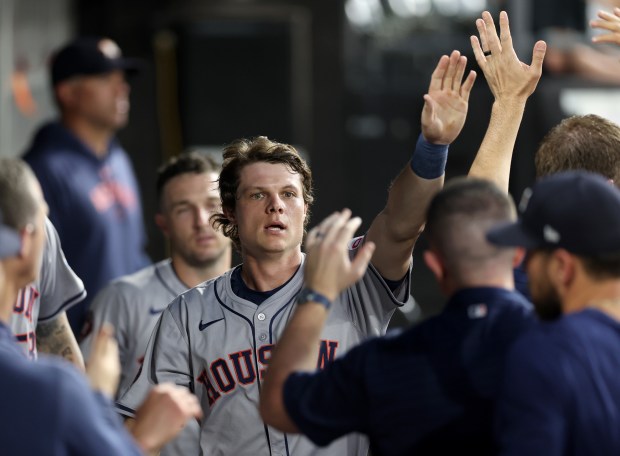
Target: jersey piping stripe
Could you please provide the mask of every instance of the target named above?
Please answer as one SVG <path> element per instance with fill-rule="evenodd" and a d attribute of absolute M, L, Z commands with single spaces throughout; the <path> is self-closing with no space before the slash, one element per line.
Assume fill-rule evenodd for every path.
<path fill-rule="evenodd" d="M 298 291 L 294 295 L 284 306 L 277 311 L 271 319 L 269 327 L 269 331 L 270 343 L 273 344 L 273 324 L 277 316 L 289 306 L 294 301 L 301 290 L 301 286 Z M 286 433 L 284 433 L 284 439 L 286 452 L 287 456 L 290 455 L 288 443 L 288 437 Z"/>
<path fill-rule="evenodd" d="M 290 305 L 294 302 L 302 287 L 300 287 L 290 300 L 281 308 L 277 311 L 271 319 L 269 329 L 270 343 L 273 344 L 273 324 L 277 316 L 283 311 Z M 288 435 L 284 432 L 284 439 L 286 452 L 287 456 L 291 455 L 290 454 L 288 442 Z"/>
<path fill-rule="evenodd" d="M 65 301 L 55 312 L 48 316 L 43 317 L 39 315 L 38 321 L 45 321 L 53 319 L 55 317 L 62 311 L 66 308 L 76 303 L 81 301 L 85 298 L 87 294 L 85 289 L 82 289 L 80 292 Z"/>
<path fill-rule="evenodd" d="M 248 318 L 236 311 L 232 309 L 225 304 L 224 303 L 220 297 L 216 287 L 214 287 L 214 290 L 215 296 L 220 305 L 232 313 L 240 317 L 246 321 L 252 329 L 252 334 L 254 340 L 255 337 L 255 329 L 253 323 Z M 255 345 L 253 349 L 256 349 Z"/>
<path fill-rule="evenodd" d="M 128 407 L 124 406 L 117 402 L 115 404 L 116 409 L 118 409 L 120 413 L 126 416 L 133 418 L 135 417 L 135 411 L 132 409 Z M 121 412 L 126 412 L 124 413 Z"/>
<path fill-rule="evenodd" d="M 255 332 L 255 328 L 252 322 L 248 318 L 232 309 L 225 304 L 220 297 L 218 292 L 217 287 L 214 287 L 214 293 L 217 300 L 221 306 L 228 310 L 232 313 L 242 318 L 249 324 L 252 331 L 252 340 L 255 366 L 259 365 L 257 356 L 257 352 Z M 268 426 L 265 424 L 264 426 L 267 443 L 269 450 L 269 454 L 272 455 L 269 431 Z M 257 370 L 257 374 L 256 376 L 259 387 L 259 390 L 262 389 L 260 375 Z"/>
<path fill-rule="evenodd" d="M 178 292 L 177 294 L 172 287 L 166 282 L 160 272 L 159 268 L 155 268 L 155 274 L 162 284 L 171 294 L 173 299 L 178 296 Z M 172 264 L 171 267 L 172 269 Z"/>
<path fill-rule="evenodd" d="M 190 323 L 189 312 L 189 306 L 188 306 L 184 296 L 180 296 L 184 304 L 185 316 L 187 323 L 185 331 L 187 338 L 188 347 L 192 347 L 192 341 L 191 332 L 189 327 Z M 190 383 L 188 386 L 189 390 L 194 394 L 196 393 L 195 388 L 195 372 L 193 358 L 192 356 L 189 356 L 189 363 Z"/>
<path fill-rule="evenodd" d="M 270 456 L 272 455 L 272 453 L 270 439 L 268 427 L 265 423 L 264 426 L 264 428 L 267 440 L 267 443 L 269 451 Z"/>
<path fill-rule="evenodd" d="M 280 313 L 286 309 L 294 301 L 301 290 L 301 288 L 300 288 L 289 301 L 276 312 L 273 316 L 270 321 L 269 330 L 269 337 L 270 343 L 274 344 L 273 337 L 273 325 L 276 318 L 279 314 Z"/>

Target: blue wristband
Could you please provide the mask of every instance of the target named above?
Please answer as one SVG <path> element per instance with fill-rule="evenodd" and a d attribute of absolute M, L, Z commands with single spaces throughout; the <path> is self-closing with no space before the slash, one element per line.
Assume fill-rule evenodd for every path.
<path fill-rule="evenodd" d="M 296 301 L 297 304 L 304 304 L 308 302 L 313 302 L 321 304 L 328 310 L 331 306 L 331 301 L 325 296 L 309 288 L 304 287 L 297 296 Z"/>
<path fill-rule="evenodd" d="M 444 175 L 448 152 L 448 145 L 443 145 L 431 144 L 425 140 L 421 133 L 415 146 L 416 147 L 410 163 L 411 168 L 416 175 L 425 179 L 434 179 Z"/>

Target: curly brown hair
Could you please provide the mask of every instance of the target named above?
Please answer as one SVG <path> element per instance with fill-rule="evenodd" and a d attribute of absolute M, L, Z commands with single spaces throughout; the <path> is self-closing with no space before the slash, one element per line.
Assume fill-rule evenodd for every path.
<path fill-rule="evenodd" d="M 309 206 L 304 223 L 304 230 L 308 223 L 310 215 L 310 207 L 314 199 L 312 181 L 312 174 L 308 165 L 293 146 L 272 141 L 266 137 L 261 136 L 251 139 L 239 139 L 226 146 L 223 152 L 223 162 L 219 180 L 219 188 L 222 207 L 222 212 L 211 216 L 211 222 L 216 229 L 221 228 L 223 233 L 232 240 L 236 248 L 240 251 L 240 244 L 237 225 L 226 216 L 226 211 L 234 212 L 236 208 L 237 192 L 240 182 L 241 170 L 248 165 L 259 162 L 264 162 L 274 164 L 284 164 L 294 173 L 299 174 L 301 178 L 304 202 Z"/>
<path fill-rule="evenodd" d="M 576 170 L 584 170 L 599 174 L 613 180 L 616 185 L 620 185 L 620 126 L 611 121 L 596 115 L 591 115 L 569 117 L 549 131 L 540 144 L 535 156 L 535 162 L 536 174 L 538 178 L 563 171 Z"/>

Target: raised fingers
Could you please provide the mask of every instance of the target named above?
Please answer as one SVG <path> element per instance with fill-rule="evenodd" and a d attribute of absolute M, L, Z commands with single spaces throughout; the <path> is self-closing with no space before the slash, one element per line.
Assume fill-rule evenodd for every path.
<path fill-rule="evenodd" d="M 311 229 L 307 236 L 306 243 L 306 249 L 311 249 L 319 241 L 324 237 L 326 232 L 328 228 L 335 219 L 339 216 L 340 212 L 334 212 L 322 221 L 318 225 Z"/>
<path fill-rule="evenodd" d="M 456 50 L 451 53 L 449 60 L 449 64 L 445 74 L 444 79 L 442 84 L 442 88 L 446 88 L 451 89 L 454 85 L 454 81 L 459 63 L 460 59 L 460 52 Z"/>
<path fill-rule="evenodd" d="M 499 16 L 500 26 L 500 39 L 502 48 L 512 49 L 513 43 L 512 45 L 512 40 L 510 31 L 508 15 L 505 11 L 501 11 Z"/>
<path fill-rule="evenodd" d="M 620 8 L 614 8 L 614 15 L 605 11 L 599 11 L 598 16 L 601 20 L 594 20 L 589 23 L 592 28 L 604 30 L 611 32 L 598 35 L 592 37 L 592 42 L 597 43 L 613 43 L 620 44 Z"/>
<path fill-rule="evenodd" d="M 375 248 L 375 244 L 372 242 L 366 242 L 357 252 L 357 253 L 351 264 L 351 269 L 352 277 L 356 280 L 362 277 L 365 272 L 374 252 Z"/>
<path fill-rule="evenodd" d="M 475 23 L 478 31 L 479 39 L 479 43 L 478 43 L 482 53 L 489 50 L 488 40 L 486 27 L 485 22 L 481 19 L 477 19 Z M 478 39 L 475 40 L 478 41 Z"/>
<path fill-rule="evenodd" d="M 486 31 L 486 37 L 488 49 L 492 54 L 494 53 L 499 54 L 502 49 L 492 16 L 487 10 L 482 13 L 482 18 Z M 485 43 L 483 41 L 483 49 L 485 49 L 484 45 Z"/>
<path fill-rule="evenodd" d="M 342 232 L 346 230 L 346 224 L 350 221 L 351 213 L 350 209 L 343 209 L 332 221 L 330 225 L 326 227 L 325 236 L 325 242 L 329 244 L 336 242 L 341 241 L 343 236 Z M 350 239 L 347 236 L 346 240 Z"/>
<path fill-rule="evenodd" d="M 475 58 L 478 64 L 482 69 L 486 62 L 486 57 L 484 56 L 480 41 L 476 36 L 473 35 L 470 37 L 470 41 Z"/>
<path fill-rule="evenodd" d="M 361 219 L 358 217 L 351 217 L 351 212 L 348 208 L 341 211 L 335 212 L 322 221 L 319 225 L 315 227 L 309 232 L 306 244 L 308 250 L 320 243 L 328 245 L 335 243 L 346 242 L 351 238 L 354 232 L 358 229 L 361 224 Z"/>
<path fill-rule="evenodd" d="M 464 56 L 460 56 L 457 65 L 455 74 L 452 83 L 452 90 L 459 92 L 461 84 L 467 63 L 467 58 Z"/>
<path fill-rule="evenodd" d="M 477 75 L 475 71 L 471 70 L 466 79 L 463 83 L 460 90 L 460 94 L 463 100 L 467 102 L 469 98 L 472 89 Z"/>
<path fill-rule="evenodd" d="M 430 83 L 429 88 L 429 93 L 436 91 L 441 90 L 443 83 L 444 78 L 447 69 L 449 65 L 450 59 L 447 55 L 443 55 L 440 59 L 435 69 L 432 74 Z"/>
<path fill-rule="evenodd" d="M 542 68 L 544 59 L 546 52 L 547 46 L 544 41 L 539 41 L 535 43 L 533 50 L 532 61 L 530 67 L 533 72 L 539 76 L 542 75 Z"/>

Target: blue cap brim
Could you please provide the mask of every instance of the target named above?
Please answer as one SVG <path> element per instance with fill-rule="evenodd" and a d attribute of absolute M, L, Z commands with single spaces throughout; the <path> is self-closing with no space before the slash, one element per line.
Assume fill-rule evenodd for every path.
<path fill-rule="evenodd" d="M 12 229 L 0 224 L 0 259 L 15 256 L 19 253 L 21 246 L 21 242 L 20 238 L 19 233 Z"/>
<path fill-rule="evenodd" d="M 492 228 L 487 232 L 486 237 L 489 242 L 496 245 L 507 247 L 523 247 L 527 249 L 534 249 L 542 247 L 545 244 L 544 241 L 526 231 L 520 221 L 516 221 L 498 225 Z"/>

